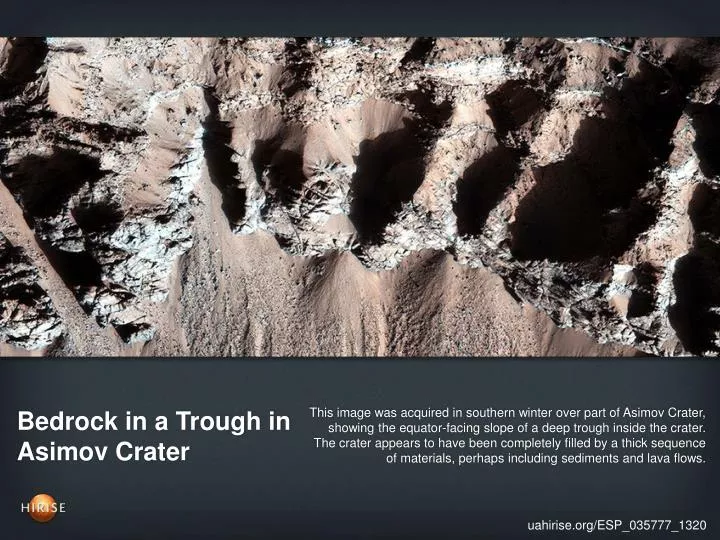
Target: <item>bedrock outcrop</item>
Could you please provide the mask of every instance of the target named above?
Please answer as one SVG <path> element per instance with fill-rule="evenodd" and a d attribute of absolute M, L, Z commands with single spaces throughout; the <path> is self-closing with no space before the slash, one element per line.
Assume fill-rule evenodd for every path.
<path fill-rule="evenodd" d="M 425 354 L 433 355 L 594 354 L 718 355 L 720 344 L 720 42 L 710 39 L 628 39 L 624 38 L 512 39 L 384 38 L 63 39 L 9 38 L 0 40 L 0 281 L 0 338 L 10 345 L 47 354 Z"/>

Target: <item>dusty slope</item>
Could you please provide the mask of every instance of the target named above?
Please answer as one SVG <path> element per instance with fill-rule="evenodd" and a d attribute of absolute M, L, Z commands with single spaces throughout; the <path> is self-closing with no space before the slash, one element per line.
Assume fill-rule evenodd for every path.
<path fill-rule="evenodd" d="M 716 40 L 588 39 L 13 39 L 1 40 L 0 72 L 0 278 L 14 284 L 0 294 L 0 353 L 63 354 L 346 354 L 501 355 L 534 354 L 716 354 L 720 349 L 720 292 L 718 246 L 719 45 Z"/>

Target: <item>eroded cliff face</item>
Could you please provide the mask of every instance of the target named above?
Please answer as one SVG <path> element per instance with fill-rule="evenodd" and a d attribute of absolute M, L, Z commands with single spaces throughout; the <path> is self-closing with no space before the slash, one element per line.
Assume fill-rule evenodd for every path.
<path fill-rule="evenodd" d="M 720 44 L 715 40 L 651 39 L 10 39 L 0 42 L 0 233 L 0 338 L 10 345 L 49 354 L 464 354 L 717 354 L 720 350 L 720 152 Z"/>

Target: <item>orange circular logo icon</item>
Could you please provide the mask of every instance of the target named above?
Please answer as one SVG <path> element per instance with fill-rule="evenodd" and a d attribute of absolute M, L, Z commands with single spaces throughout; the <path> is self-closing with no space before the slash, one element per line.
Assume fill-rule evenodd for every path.
<path fill-rule="evenodd" d="M 55 500 L 52 496 L 45 494 L 38 494 L 32 498 L 29 504 L 29 513 L 32 519 L 37 522 L 44 523 L 51 521 L 55 516 L 57 512 L 57 504 Z"/>

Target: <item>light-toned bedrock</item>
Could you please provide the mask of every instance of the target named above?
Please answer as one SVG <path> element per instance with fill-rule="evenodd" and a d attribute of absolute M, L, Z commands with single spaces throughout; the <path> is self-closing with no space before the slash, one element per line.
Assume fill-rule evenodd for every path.
<path fill-rule="evenodd" d="M 720 46 L 703 39 L 262 38 L 182 39 L 174 38 L 0 39 L 0 188 L 1 278 L 13 284 L 1 292 L 0 351 L 7 354 L 298 355 L 560 355 L 717 354 L 720 350 L 720 127 Z"/>

